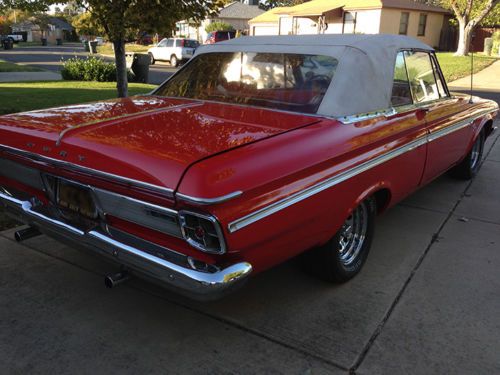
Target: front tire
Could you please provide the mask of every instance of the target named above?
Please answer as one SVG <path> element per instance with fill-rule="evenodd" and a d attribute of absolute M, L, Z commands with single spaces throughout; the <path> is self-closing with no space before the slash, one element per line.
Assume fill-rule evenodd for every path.
<path fill-rule="evenodd" d="M 149 53 L 150 61 L 150 65 L 154 65 L 156 60 L 155 59 L 153 53 L 149 52 L 148 55 Z"/>
<path fill-rule="evenodd" d="M 474 177 L 478 172 L 480 167 L 484 149 L 485 135 L 484 128 L 475 141 L 472 148 L 462 162 L 456 166 L 451 170 L 452 174 L 453 175 L 458 178 L 468 180 Z"/>
<path fill-rule="evenodd" d="M 176 67 L 178 66 L 178 60 L 176 56 L 174 55 L 172 55 L 170 59 L 170 65 L 175 68 Z"/>
<path fill-rule="evenodd" d="M 374 233 L 374 227 L 376 211 L 376 203 L 374 198 L 368 198 L 362 202 L 355 209 L 332 239 L 322 246 L 312 250 L 306 254 L 305 264 L 307 270 L 319 278 L 330 282 L 343 283 L 349 280 L 358 274 L 362 268 L 367 258 L 371 245 Z"/>

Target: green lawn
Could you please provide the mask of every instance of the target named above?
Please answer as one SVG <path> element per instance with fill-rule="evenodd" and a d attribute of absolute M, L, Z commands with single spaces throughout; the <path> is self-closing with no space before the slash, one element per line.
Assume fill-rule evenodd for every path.
<path fill-rule="evenodd" d="M 7 62 L 3 60 L 0 60 L 0 73 L 3 72 L 28 72 L 43 71 L 42 69 L 35 67 L 27 65 L 23 65 Z"/>
<path fill-rule="evenodd" d="M 92 101 L 112 98 L 116 96 L 116 83 L 112 82 L 91 82 L 69 81 L 50 81 L 48 82 L 26 82 L 0 83 L 0 114 L 5 114 L 51 107 Z M 130 95 L 134 95 L 150 91 L 157 86 L 148 84 L 130 83 L 129 88 Z"/>
<path fill-rule="evenodd" d="M 147 53 L 147 50 L 152 47 L 151 45 L 147 46 L 133 43 L 126 43 L 125 48 L 126 52 L 136 52 Z M 96 47 L 99 54 L 108 55 L 114 55 L 114 51 L 111 43 L 106 43 L 101 46 Z"/>
<path fill-rule="evenodd" d="M 461 57 L 453 56 L 453 52 L 438 52 L 436 55 L 446 80 L 448 82 L 470 75 L 470 63 L 471 59 L 470 56 L 465 56 Z M 474 73 L 479 71 L 490 65 L 498 59 L 498 58 L 486 56 L 479 54 L 474 54 Z"/>

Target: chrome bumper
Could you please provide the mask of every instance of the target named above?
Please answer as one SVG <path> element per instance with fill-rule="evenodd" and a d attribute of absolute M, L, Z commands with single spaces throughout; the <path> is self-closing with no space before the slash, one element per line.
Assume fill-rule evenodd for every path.
<path fill-rule="evenodd" d="M 211 300 L 219 298 L 240 286 L 246 279 L 252 271 L 252 267 L 249 263 L 243 262 L 232 265 L 224 269 L 211 272 L 203 272 L 174 263 L 118 241 L 114 239 L 107 234 L 98 230 L 83 231 L 65 223 L 47 216 L 35 210 L 31 202 L 20 200 L 0 192 L 0 202 L 13 214 L 29 225 L 38 229 L 44 233 L 55 238 L 65 240 L 77 246 L 82 245 L 86 248 L 112 259 L 118 263 L 158 281 L 179 293 L 198 300 Z"/>

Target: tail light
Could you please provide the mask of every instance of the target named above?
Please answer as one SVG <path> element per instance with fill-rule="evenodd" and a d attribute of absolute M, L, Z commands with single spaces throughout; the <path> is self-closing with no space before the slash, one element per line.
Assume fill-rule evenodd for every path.
<path fill-rule="evenodd" d="M 182 234 L 185 240 L 193 247 L 204 252 L 216 254 L 223 254 L 226 250 L 222 231 L 218 222 L 215 217 L 198 213 L 186 211 L 179 211 L 179 216 Z"/>

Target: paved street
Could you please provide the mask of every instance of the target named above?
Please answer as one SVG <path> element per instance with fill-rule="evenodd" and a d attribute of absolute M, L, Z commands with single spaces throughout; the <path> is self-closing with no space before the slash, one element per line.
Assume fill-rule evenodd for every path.
<path fill-rule="evenodd" d="M 500 307 L 498 270 L 500 266 L 500 134 L 488 140 L 485 160 L 478 176 L 471 182 L 458 181 L 446 175 L 419 191 L 379 218 L 374 245 L 365 268 L 359 276 L 345 285 L 331 286 L 308 276 L 292 261 L 255 277 L 241 290 L 221 301 L 202 304 L 189 301 L 136 278 L 112 291 L 103 287 L 103 275 L 116 270 L 113 266 L 42 236 L 28 240 L 21 245 L 13 241 L 12 230 L 0 233 L 0 373 L 177 373 L 222 374 L 226 373 L 347 374 L 349 369 L 360 374 L 500 374 Z"/>
<path fill-rule="evenodd" d="M 7 61 L 17 63 L 27 64 L 42 68 L 54 72 L 59 72 L 62 66 L 62 60 L 66 60 L 74 57 L 85 58 L 90 55 L 79 45 L 63 46 L 31 47 L 16 48 L 12 50 L 0 50 L 0 58 Z M 171 67 L 166 63 L 161 63 L 150 66 L 149 83 L 156 84 L 160 84 L 167 78 L 174 73 L 177 69 Z M 110 61 L 114 59 L 108 58 Z"/>

